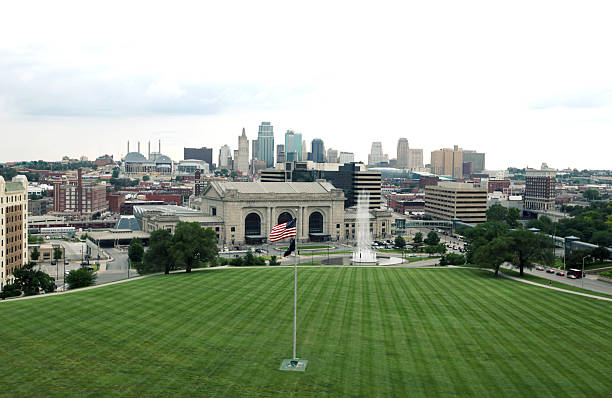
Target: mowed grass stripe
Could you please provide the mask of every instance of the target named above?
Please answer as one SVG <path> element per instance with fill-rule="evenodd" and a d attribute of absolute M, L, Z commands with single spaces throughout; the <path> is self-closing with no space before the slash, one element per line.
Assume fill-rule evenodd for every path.
<path fill-rule="evenodd" d="M 460 295 L 456 295 L 455 299 L 460 306 L 474 306 L 472 312 L 481 311 L 482 305 L 486 305 L 486 302 L 500 300 L 496 295 L 489 295 L 479 287 L 472 289 L 468 288 Z M 555 378 L 559 368 L 550 367 L 549 361 L 541 361 L 538 366 L 544 366 L 547 368 L 545 369 L 532 370 L 538 374 L 538 377 L 543 384 L 548 384 L 557 385 Z M 459 281 L 450 276 L 440 274 L 444 277 L 447 277 L 452 287 L 453 281 L 457 283 L 463 283 L 464 281 L 462 277 Z M 503 374 L 505 368 L 505 364 L 501 364 L 502 366 L 497 366 L 499 374 Z M 510 338 L 515 339 L 518 332 L 512 331 Z M 506 378 L 502 381 L 504 385 L 514 380 Z M 499 385 L 500 392 L 498 393 L 506 395 L 502 393 L 504 387 L 503 385 Z M 482 352 L 488 357 L 487 353 L 489 350 L 485 347 Z M 481 343 L 483 339 L 477 336 L 477 342 Z M 498 378 L 492 376 L 491 379 Z M 468 319 L 466 322 L 471 323 Z M 495 363 L 490 361 L 487 363 Z"/>
<path fill-rule="evenodd" d="M 447 348 L 447 355 L 444 361 L 446 370 L 451 374 L 452 380 L 452 384 L 455 388 L 455 394 L 461 396 L 468 394 L 472 395 L 474 386 L 485 387 L 480 384 L 482 378 L 473 377 L 476 373 L 466 364 L 462 363 L 465 352 L 466 345 L 463 341 L 463 333 L 459 332 L 461 324 L 457 315 L 458 312 L 456 296 L 464 292 L 460 289 L 456 290 L 452 289 L 451 285 L 446 283 L 442 273 L 436 273 L 436 279 L 429 278 L 425 278 L 423 282 L 424 289 L 436 291 L 436 298 L 438 302 L 434 303 L 430 306 L 432 314 L 434 314 L 437 321 L 433 337 L 437 338 L 437 343 Z M 448 358 L 458 357 L 461 360 L 449 361 Z"/>
<path fill-rule="evenodd" d="M 521 368 L 530 370 L 523 374 L 529 378 L 529 383 L 526 387 L 538 388 L 538 395 L 570 396 L 565 388 L 550 389 L 555 386 L 562 387 L 562 382 L 558 375 L 558 368 L 554 373 L 547 372 L 547 369 L 539 368 L 542 364 L 546 365 L 550 360 L 545 353 L 551 350 L 555 350 L 548 340 L 542 337 L 541 333 L 534 329 L 532 320 L 538 319 L 530 316 L 529 309 L 530 303 L 526 303 L 518 309 L 516 302 L 511 300 L 510 296 L 518 291 L 513 290 L 507 291 L 508 281 L 500 281 L 500 289 L 493 290 L 491 286 L 481 286 L 482 291 L 495 297 L 495 302 L 499 303 L 499 311 L 489 307 L 485 309 L 505 330 L 510 332 L 512 338 L 507 340 L 507 345 L 512 346 L 517 360 L 523 362 Z M 545 323 L 539 323 L 546 330 L 549 326 Z M 533 357 L 539 357 L 538 362 L 532 361 Z M 518 324 L 522 325 L 521 329 L 515 328 Z M 574 392 L 580 392 L 576 388 Z M 562 369 L 563 365 L 559 363 Z"/>
<path fill-rule="evenodd" d="M 222 270 L 155 277 L 79 293 L 0 305 L 0 351 L 7 360 L 0 363 L 0 396 L 38 397 L 43 390 L 48 397 L 76 396 L 285 396 L 608 396 L 612 390 L 610 358 L 612 354 L 610 304 L 505 280 L 497 280 L 473 270 L 433 269 L 344 268 L 300 270 L 298 354 L 310 361 L 307 373 L 279 372 L 280 359 L 290 356 L 293 297 L 293 269 Z M 567 369 L 580 369 L 576 377 L 563 377 Z M 574 304 L 575 311 L 564 311 Z"/>

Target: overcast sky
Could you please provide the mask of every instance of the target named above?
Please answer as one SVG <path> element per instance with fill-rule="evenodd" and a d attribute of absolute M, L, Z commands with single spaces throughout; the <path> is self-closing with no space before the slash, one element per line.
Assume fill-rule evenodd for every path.
<path fill-rule="evenodd" d="M 212 146 L 215 159 L 220 145 L 227 144 L 235 150 L 242 127 L 253 140 L 261 121 L 272 122 L 277 143 L 284 143 L 284 132 L 291 127 L 306 139 L 323 138 L 326 147 L 355 152 L 357 159 L 366 161 L 372 140 L 382 141 L 384 152 L 395 158 L 397 139 L 407 137 L 411 148 L 423 148 L 426 163 L 432 150 L 455 145 L 486 152 L 487 168 L 538 167 L 543 161 L 556 168 L 612 168 L 612 22 L 611 1 L 489 1 L 299 2 L 285 0 L 276 2 L 259 1 L 163 2 L 99 2 L 97 7 L 83 1 L 14 1 L 3 4 L 0 22 L 0 162 L 31 159 L 59 160 L 63 155 L 94 158 L 102 154 L 125 155 L 128 139 L 146 153 L 146 142 L 162 139 L 162 152 L 179 161 L 183 146 Z"/>

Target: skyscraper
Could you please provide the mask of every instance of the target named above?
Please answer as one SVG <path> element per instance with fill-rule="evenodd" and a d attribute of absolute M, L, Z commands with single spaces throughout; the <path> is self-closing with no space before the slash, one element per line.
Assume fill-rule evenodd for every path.
<path fill-rule="evenodd" d="M 375 166 L 384 163 L 388 163 L 388 155 L 383 154 L 382 146 L 382 142 L 373 142 L 371 147 L 371 151 L 368 157 L 368 166 Z"/>
<path fill-rule="evenodd" d="M 282 163 L 286 161 L 286 159 L 285 146 L 282 144 L 278 144 L 276 147 L 276 159 L 277 163 Z"/>
<path fill-rule="evenodd" d="M 418 169 L 423 168 L 423 149 L 417 149 L 409 148 L 408 151 L 408 164 L 407 168 L 410 169 Z"/>
<path fill-rule="evenodd" d="M 235 160 L 236 164 L 235 165 L 235 171 L 239 172 L 243 174 L 248 174 L 249 168 L 249 142 L 243 127 L 242 133 L 238 140 L 238 150 L 237 157 Z"/>
<path fill-rule="evenodd" d="M 184 148 L 184 159 L 186 160 L 190 159 L 191 160 L 202 160 L 207 162 L 212 167 L 212 148 L 203 147 L 201 148 Z M 159 152 L 152 157 L 152 153 L 150 151 L 150 143 L 149 146 L 149 159 L 154 161 L 157 157 L 161 155 L 161 152 Z"/>
<path fill-rule="evenodd" d="M 302 161 L 302 137 L 301 133 L 296 133 L 292 130 L 288 130 L 285 134 L 285 151 L 287 160 L 298 161 Z"/>
<path fill-rule="evenodd" d="M 322 140 L 320 139 L 313 139 L 311 144 L 312 160 L 317 163 L 324 163 L 325 161 L 325 153 L 324 144 Z"/>
<path fill-rule="evenodd" d="M 224 145 L 220 148 L 219 153 L 218 163 L 219 165 L 219 169 L 229 169 L 232 158 L 231 151 L 230 147 L 228 145 Z"/>
<path fill-rule="evenodd" d="M 463 150 L 456 145 L 453 148 L 446 148 L 434 151 L 431 152 L 431 161 L 432 173 L 440 175 L 449 175 L 455 178 L 463 178 Z"/>
<path fill-rule="evenodd" d="M 463 162 L 472 162 L 473 166 L 473 173 L 482 173 L 485 169 L 485 153 L 480 153 L 473 150 L 463 150 Z"/>
<path fill-rule="evenodd" d="M 327 159 L 326 159 L 328 163 L 337 163 L 338 161 L 338 150 L 337 150 L 330 148 L 327 151 Z"/>
<path fill-rule="evenodd" d="M 266 161 L 266 167 L 274 167 L 274 138 L 273 127 L 270 122 L 262 122 L 259 127 L 258 136 L 258 159 Z"/>
<path fill-rule="evenodd" d="M 408 168 L 408 158 L 409 146 L 407 138 L 400 138 L 397 145 L 397 167 L 403 169 Z"/>
<path fill-rule="evenodd" d="M 342 164 L 354 162 L 354 153 L 350 152 L 340 152 L 339 156 L 339 160 L 338 163 Z"/>

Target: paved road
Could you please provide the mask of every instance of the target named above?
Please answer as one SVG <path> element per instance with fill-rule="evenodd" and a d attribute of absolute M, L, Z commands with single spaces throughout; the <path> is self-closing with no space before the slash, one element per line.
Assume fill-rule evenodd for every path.
<path fill-rule="evenodd" d="M 552 274 L 549 274 L 544 271 L 529 270 L 527 269 L 525 273 L 547 279 L 552 280 L 554 284 L 564 284 L 582 288 L 605 294 L 612 294 L 612 284 L 605 282 L 596 280 L 597 275 L 588 275 L 584 278 L 574 280 Z"/>

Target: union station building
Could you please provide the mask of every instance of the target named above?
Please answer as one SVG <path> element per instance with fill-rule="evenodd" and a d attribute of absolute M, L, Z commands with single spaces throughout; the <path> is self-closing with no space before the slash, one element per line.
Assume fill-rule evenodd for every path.
<path fill-rule="evenodd" d="M 190 207 L 199 209 L 202 214 L 222 220 L 222 228 L 219 228 L 219 243 L 233 244 L 248 243 L 262 243 L 266 241 L 269 233 L 274 226 L 297 217 L 297 238 L 301 241 L 339 240 L 342 236 L 344 224 L 344 205 L 345 197 L 343 191 L 324 181 L 308 182 L 225 182 L 213 181 L 206 187 L 201 196 L 191 198 Z"/>

